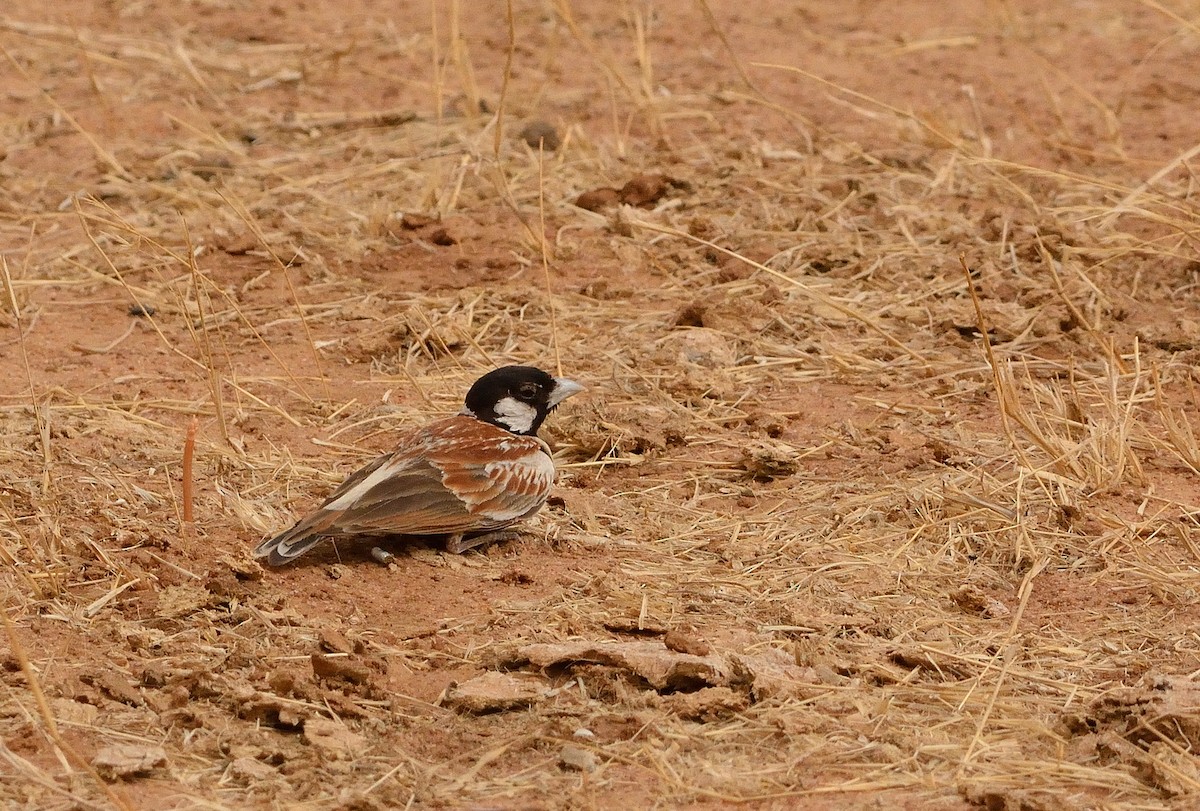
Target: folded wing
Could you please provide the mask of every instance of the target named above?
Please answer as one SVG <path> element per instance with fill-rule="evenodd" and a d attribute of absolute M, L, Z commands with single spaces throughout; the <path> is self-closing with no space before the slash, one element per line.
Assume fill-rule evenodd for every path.
<path fill-rule="evenodd" d="M 499 529 L 536 512 L 546 500 L 554 481 L 554 468 L 545 444 L 535 437 L 519 437 L 465 417 L 452 417 L 416 434 L 393 453 L 380 457 L 347 479 L 322 506 L 287 531 L 260 544 L 254 554 L 268 558 L 270 565 L 278 565 L 301 555 L 328 534 L 387 534 L 436 535 L 481 532 Z"/>

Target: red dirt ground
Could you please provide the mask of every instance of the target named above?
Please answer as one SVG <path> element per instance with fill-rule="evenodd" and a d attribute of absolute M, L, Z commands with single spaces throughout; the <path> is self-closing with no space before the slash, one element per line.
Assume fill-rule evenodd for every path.
<path fill-rule="evenodd" d="M 1006 692 L 987 710 L 1014 730 L 1027 720 L 1078 769 L 1112 768 L 1118 785 L 1093 786 L 1066 766 L 1025 793 L 1013 765 L 993 787 L 971 761 L 1024 763 L 1011 741 L 961 749 L 990 719 L 959 708 L 984 703 L 993 687 L 923 695 L 957 746 L 898 727 L 881 734 L 894 701 L 845 685 L 896 685 L 939 665 L 913 666 L 877 638 L 924 646 L 985 633 L 966 619 L 887 637 L 879 628 L 947 603 L 958 540 L 948 540 L 944 569 L 858 568 L 840 522 L 864 520 L 864 547 L 882 527 L 896 526 L 898 556 L 922 525 L 924 503 L 869 508 L 870 493 L 1004 440 L 989 376 L 977 373 L 974 391 L 939 393 L 938 370 L 825 365 L 814 375 L 763 382 L 743 404 L 743 379 L 700 362 L 675 389 L 662 384 L 725 444 L 708 445 L 690 416 L 635 411 L 653 381 L 675 373 L 652 363 L 644 322 L 690 324 L 685 308 L 709 295 L 681 269 L 701 267 L 745 309 L 695 315 L 710 328 L 722 316 L 745 326 L 788 295 L 737 264 L 693 245 L 621 244 L 570 204 L 580 192 L 661 172 L 687 183 L 667 193 L 686 200 L 693 232 L 762 263 L 788 247 L 786 221 L 807 211 L 780 176 L 799 156 L 821 156 L 829 172 L 826 213 L 839 200 L 924 241 L 922 206 L 948 211 L 974 225 L 881 274 L 897 291 L 953 283 L 958 250 L 975 262 L 1004 241 L 978 236 L 1017 207 L 953 188 L 882 211 L 859 199 L 841 169 L 866 154 L 900 193 L 965 153 L 996 166 L 1022 165 L 1022 196 L 1069 177 L 1112 185 L 1114 203 L 1195 145 L 1200 37 L 1194 7 L 1144 3 L 516 2 L 504 149 L 519 152 L 509 201 L 477 192 L 487 167 L 440 158 L 468 130 L 488 154 L 509 50 L 503 4 L 460 4 L 469 75 L 451 47 L 452 4 L 10 1 L 0 13 L 0 243 L 22 317 L 0 320 L 6 607 L 69 747 L 88 763 L 106 745 L 164 746 L 169 764 L 106 786 L 62 765 L 15 649 L 0 658 L 11 807 L 1034 808 L 1192 807 L 1200 776 L 1188 746 L 1194 730 L 1158 742 L 1093 729 L 1084 745 L 1056 725 L 1092 698 L 1148 675 L 1200 670 L 1194 627 L 1196 474 L 1140 445 L 1145 470 L 1106 488 L 1081 488 L 1082 516 L 1066 511 L 1062 535 L 1077 532 L 1105 550 L 1073 558 L 1065 541 L 1044 569 L 981 540 L 971 556 L 1004 571 L 981 586 L 1007 613 L 987 617 L 998 640 L 1015 613 L 1015 633 L 1054 639 L 1066 665 L 1014 659 L 1013 669 L 1049 695 L 1069 683 L 1084 691 L 1044 710 L 1011 713 Z M 453 559 L 418 546 L 388 569 L 346 544 L 281 571 L 258 571 L 245 553 L 268 529 L 284 527 L 370 454 L 389 449 L 392 431 L 453 408 L 475 372 L 534 347 L 549 348 L 538 232 L 554 241 L 563 369 L 590 384 L 592 401 L 575 402 L 551 418 L 550 441 L 574 449 L 558 498 L 533 523 L 529 538 Z M 641 689 L 608 672 L 548 670 L 561 693 L 541 708 L 483 715 L 457 712 L 442 704 L 447 688 L 487 672 L 518 642 L 658 638 L 643 627 L 677 628 L 741 656 L 772 647 L 830 676 L 774 719 L 763 710 L 681 722 L 670 692 Z M 1136 337 L 1147 367 L 1196 368 L 1196 234 L 1149 218 L 1127 226 L 1168 257 L 1097 260 L 1121 317 L 1106 311 L 1103 331 L 1126 353 Z M 826 549 L 794 545 L 775 593 L 736 572 L 779 562 L 772 539 L 706 517 L 807 508 L 787 478 L 749 480 L 735 451 L 738 436 L 821 450 L 797 463 L 806 486 L 841 486 Z M 947 345 L 961 362 L 985 371 L 969 300 L 934 314 L 886 315 L 922 353 Z M 428 308 L 437 325 L 487 297 L 459 335 L 488 333 L 485 358 L 466 339 L 404 361 L 414 330 L 395 332 L 398 308 Z M 326 145 L 317 115 L 411 111 L 431 134 Z M 516 138 L 531 118 L 566 137 L 539 229 L 537 163 Z M 199 414 L 198 526 L 180 531 L 178 455 L 192 414 Z M 846 347 L 870 334 L 833 311 L 816 309 L 795 345 Z M 855 299 L 867 260 L 842 268 L 852 238 L 831 232 L 825 271 L 843 302 Z M 1021 332 L 1025 318 L 1002 307 L 1024 294 L 1019 279 L 990 275 L 981 285 L 997 329 Z M 1105 356 L 1054 329 L 1027 357 L 1083 365 Z M 174 302 L 164 291 L 191 281 L 171 259 L 193 248 L 215 292 Z M 718 561 L 729 582 L 690 580 L 668 566 L 694 553 Z M 564 743 L 582 726 L 600 772 L 562 765 Z M 626 446 L 615 464 L 591 466 L 589 443 L 620 435 Z M 354 739 L 316 743 L 314 716 L 344 720 Z M 365 673 L 313 674 L 311 655 L 331 652 Z M 252 163 L 272 192 L 253 199 L 230 178 Z M 802 647 L 818 617 L 829 621 L 815 636 L 833 648 L 805 661 Z M 392 211 L 442 213 L 441 222 L 405 229 Z M 1160 579 L 1144 573 L 1157 553 L 1188 561 Z M 229 329 L 208 342 L 196 319 L 220 313 Z M 224 368 L 224 418 L 203 368 Z M 46 440 L 30 407 L 30 380 L 48 410 Z M 153 322 L 127 310 L 151 293 L 161 315 Z M 373 167 L 395 172 L 396 199 L 371 180 Z M 1191 410 L 1185 370 L 1167 401 Z M 286 275 L 248 224 L 243 205 L 284 263 Z M 1179 221 L 1196 216 L 1192 188 L 1178 198 Z M 82 225 L 123 273 L 118 284 Z M 669 435 L 677 419 L 689 436 L 682 451 Z M 1010 662 L 990 648 L 984 675 Z M 740 220 L 711 213 L 736 199 Z"/>

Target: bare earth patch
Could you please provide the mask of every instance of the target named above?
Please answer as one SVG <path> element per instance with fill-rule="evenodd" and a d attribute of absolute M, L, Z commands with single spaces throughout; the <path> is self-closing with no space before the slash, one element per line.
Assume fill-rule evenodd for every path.
<path fill-rule="evenodd" d="M 10 2 L 0 21 L 0 576 L 5 623 L 0 654 L 0 806 L 15 808 L 628 808 L 1189 809 L 1200 803 L 1197 589 L 1200 585 L 1200 326 L 1195 112 L 1200 96 L 1196 10 L 1179 4 L 683 2 L 446 3 Z M 588 384 L 544 429 L 562 471 L 556 495 L 520 539 L 455 557 L 423 544 L 393 544 L 389 566 L 347 542 L 289 568 L 264 572 L 248 555 L 258 539 L 285 526 L 405 428 L 456 409 L 471 380 L 507 362 L 535 363 Z M 196 419 L 194 522 L 183 522 L 183 445 Z"/>

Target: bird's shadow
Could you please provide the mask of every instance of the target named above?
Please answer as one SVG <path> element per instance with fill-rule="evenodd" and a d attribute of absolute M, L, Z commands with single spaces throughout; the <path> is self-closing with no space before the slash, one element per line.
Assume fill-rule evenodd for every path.
<path fill-rule="evenodd" d="M 368 564 L 376 567 L 402 561 L 409 557 L 408 552 L 418 549 L 424 549 L 451 554 L 455 554 L 446 547 L 451 535 L 405 535 L 387 534 L 375 536 L 358 535 L 354 536 L 330 536 L 318 547 L 281 566 L 271 566 L 262 561 L 264 568 L 275 570 L 302 569 L 335 565 L 353 565 Z M 395 558 L 381 560 L 372 553 L 377 547 Z M 479 546 L 480 551 L 487 546 Z"/>

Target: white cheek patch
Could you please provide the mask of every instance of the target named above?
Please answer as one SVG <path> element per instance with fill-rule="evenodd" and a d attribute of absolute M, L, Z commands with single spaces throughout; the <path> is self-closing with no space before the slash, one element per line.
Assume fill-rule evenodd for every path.
<path fill-rule="evenodd" d="M 495 405 L 494 411 L 497 416 L 497 421 L 515 433 L 523 433 L 530 430 L 537 415 L 537 411 L 533 406 L 518 401 L 511 397 L 505 397 Z"/>

